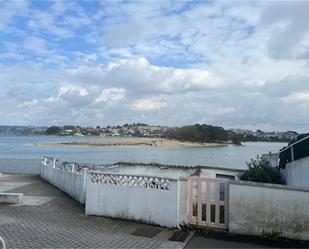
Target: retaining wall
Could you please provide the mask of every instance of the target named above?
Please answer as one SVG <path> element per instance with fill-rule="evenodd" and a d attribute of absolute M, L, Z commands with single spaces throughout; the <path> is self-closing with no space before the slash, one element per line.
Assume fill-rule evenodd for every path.
<path fill-rule="evenodd" d="M 58 188 L 69 195 L 76 200 L 83 204 L 85 203 L 86 193 L 86 181 L 87 171 L 88 170 L 84 169 L 79 173 L 68 172 L 58 168 L 54 168 L 50 165 L 44 165 L 42 162 L 41 171 L 41 178 Z"/>
<path fill-rule="evenodd" d="M 248 182 L 230 182 L 229 207 L 229 231 L 233 233 L 255 235 L 267 235 L 265 236 L 279 235 L 283 237 L 295 239 L 309 240 L 309 190 L 294 188 L 290 188 L 283 185 L 264 184 Z"/>

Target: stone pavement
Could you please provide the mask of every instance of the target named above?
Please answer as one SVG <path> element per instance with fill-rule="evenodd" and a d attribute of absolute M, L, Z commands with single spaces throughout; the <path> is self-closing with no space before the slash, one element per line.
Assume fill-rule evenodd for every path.
<path fill-rule="evenodd" d="M 13 174 L 0 176 L 0 192 L 7 192 L 24 193 L 25 197 L 25 201 L 22 205 L 0 204 L 0 235 L 5 241 L 8 248 L 183 248 L 185 243 L 169 241 L 168 238 L 173 234 L 172 230 L 126 221 L 111 219 L 102 217 L 86 216 L 84 213 L 84 207 L 53 186 L 47 183 L 38 176 L 32 175 L 20 174 L 12 175 Z M 131 234 L 139 230 L 148 230 L 152 229 L 157 230 L 156 234 L 152 237 L 144 237 Z"/>

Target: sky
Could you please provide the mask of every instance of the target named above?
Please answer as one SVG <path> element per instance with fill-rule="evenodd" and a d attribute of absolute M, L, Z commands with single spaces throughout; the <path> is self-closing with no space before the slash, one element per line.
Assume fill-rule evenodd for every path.
<path fill-rule="evenodd" d="M 157 125 L 179 126 L 198 123 L 203 123 L 231 128 L 274 130 L 295 130 L 299 132 L 309 132 L 309 1 L 98 1 L 54 1 L 0 0 L 0 116 L 2 125 L 65 125 L 100 126 L 139 122 Z"/>

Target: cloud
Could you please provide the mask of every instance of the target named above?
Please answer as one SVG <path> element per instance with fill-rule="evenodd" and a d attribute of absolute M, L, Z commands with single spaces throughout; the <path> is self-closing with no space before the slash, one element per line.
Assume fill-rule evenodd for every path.
<path fill-rule="evenodd" d="M 167 103 L 162 101 L 163 100 L 155 99 L 139 99 L 141 100 L 137 100 L 129 107 L 133 110 L 138 111 L 149 111 L 158 110 L 167 107 Z"/>
<path fill-rule="evenodd" d="M 3 123 L 12 124 L 19 123 L 44 125 L 73 123 L 81 125 L 114 124 L 133 122 L 141 122 L 168 125 L 181 125 L 201 122 L 231 127 L 306 130 L 309 119 L 308 97 L 309 87 L 309 37 L 308 2 L 241 2 L 233 3 L 225 1 L 191 2 L 152 1 L 122 3 L 105 1 L 87 3 L 56 1 L 46 2 L 44 6 L 36 1 L 1 1 L 0 6 L 0 29 L 2 33 L 0 44 L 0 113 Z"/>
<path fill-rule="evenodd" d="M 292 103 L 302 103 L 308 105 L 309 105 L 309 92 L 295 92 L 297 93 L 293 93 L 287 96 L 282 98 L 283 102 Z"/>
<path fill-rule="evenodd" d="M 261 25 L 269 27 L 272 31 L 267 45 L 271 56 L 277 59 L 303 59 L 303 55 L 309 51 L 309 26 L 308 17 L 309 1 L 284 1 L 279 4 L 274 2 L 266 6 L 261 15 Z"/>
<path fill-rule="evenodd" d="M 95 102 L 117 102 L 125 99 L 126 91 L 124 88 L 105 88 L 107 89 L 103 89 L 101 93 L 95 100 Z"/>
<path fill-rule="evenodd" d="M 4 1 L 0 2 L 0 30 L 3 30 L 7 28 L 7 26 L 12 25 L 14 18 L 27 16 L 28 14 L 29 9 L 28 2 L 23 0 L 18 0 L 20 1 Z"/>
<path fill-rule="evenodd" d="M 134 60 L 133 59 L 123 60 L 117 63 L 112 63 L 104 67 L 82 67 L 67 71 L 81 84 L 91 84 L 108 86 L 113 87 L 113 86 L 129 88 L 132 90 L 140 92 L 149 92 L 153 91 L 159 93 L 170 93 L 186 91 L 196 91 L 206 89 L 213 89 L 220 88 L 224 83 L 222 79 L 206 70 L 194 69 L 180 69 L 169 67 L 156 66 L 149 63 L 149 61 L 145 58 L 142 57 Z"/>

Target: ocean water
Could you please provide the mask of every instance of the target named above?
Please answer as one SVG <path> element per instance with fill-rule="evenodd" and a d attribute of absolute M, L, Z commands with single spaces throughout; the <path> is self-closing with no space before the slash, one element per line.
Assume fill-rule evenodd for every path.
<path fill-rule="evenodd" d="M 72 147 L 40 146 L 37 144 L 46 143 L 51 143 L 63 141 L 85 141 L 103 139 L 120 139 L 115 137 L 111 138 L 97 137 L 93 136 L 75 137 L 43 136 L 0 136 L 0 158 L 17 159 L 42 159 L 44 155 L 55 157 L 64 161 L 69 161 L 104 164 L 122 161 L 148 163 L 152 162 L 166 164 L 188 165 L 191 166 L 195 165 L 214 166 L 229 168 L 246 169 L 246 162 L 258 155 L 264 154 L 270 152 L 278 152 L 282 147 L 286 146 L 286 143 L 256 142 L 247 142 L 240 146 L 232 145 L 217 147 L 176 147 L 172 148 L 152 147 Z"/>

